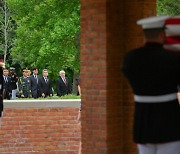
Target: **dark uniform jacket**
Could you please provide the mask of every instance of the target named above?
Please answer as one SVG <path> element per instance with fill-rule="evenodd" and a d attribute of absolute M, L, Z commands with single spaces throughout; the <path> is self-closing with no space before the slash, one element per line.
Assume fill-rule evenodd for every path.
<path fill-rule="evenodd" d="M 122 69 L 125 75 L 129 81 L 132 87 L 133 91 L 135 95 L 144 96 L 158 96 L 170 94 L 177 94 L 177 86 L 180 82 L 180 62 L 179 55 L 169 51 L 163 49 L 162 45 L 157 43 L 147 43 L 144 47 L 136 49 L 126 54 L 124 60 Z M 174 100 L 158 102 L 141 102 L 135 101 L 134 126 L 134 141 L 138 143 L 159 143 L 170 142 L 180 140 L 180 108 L 176 97 Z"/>
<path fill-rule="evenodd" d="M 34 98 L 38 98 L 40 94 L 39 81 L 39 76 L 37 75 L 36 79 L 34 75 L 32 75 L 28 78 L 30 79 L 31 87 L 32 97 Z"/>
<path fill-rule="evenodd" d="M 46 83 L 44 77 L 41 77 L 39 80 L 40 95 L 41 97 L 43 92 L 44 93 L 46 98 L 46 96 L 50 96 L 50 94 L 53 94 L 52 88 L 51 81 L 48 77 L 47 79 L 48 79 Z"/>
<path fill-rule="evenodd" d="M 10 76 L 10 84 L 11 90 L 13 90 L 17 89 L 17 84 L 16 84 L 18 80 L 18 78 L 17 74 L 13 74 L 11 75 Z"/>
<path fill-rule="evenodd" d="M 20 96 L 23 94 L 25 98 L 27 98 L 31 97 L 31 89 L 30 85 L 31 85 L 29 77 L 25 77 L 24 76 L 20 77 L 18 82 L 19 92 Z"/>
<path fill-rule="evenodd" d="M 56 81 L 56 86 L 57 94 L 58 96 L 62 96 L 66 95 L 70 93 L 70 89 L 69 84 L 67 77 L 65 77 L 66 81 L 66 83 L 63 81 L 61 77 L 59 77 Z"/>
<path fill-rule="evenodd" d="M 1 66 L 0 68 L 0 118 L 2 116 L 3 106 L 3 70 Z"/>

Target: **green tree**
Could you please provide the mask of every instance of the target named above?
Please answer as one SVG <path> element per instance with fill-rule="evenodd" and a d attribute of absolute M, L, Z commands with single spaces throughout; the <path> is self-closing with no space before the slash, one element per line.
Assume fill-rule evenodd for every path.
<path fill-rule="evenodd" d="M 0 35 L 1 33 L 0 38 L 0 52 L 1 50 L 0 54 L 3 54 L 4 56 L 4 60 L 6 64 L 7 57 L 11 56 L 10 55 L 10 50 L 12 46 L 13 42 L 12 39 L 14 38 L 15 34 L 14 32 L 16 25 L 13 19 L 12 18 L 12 13 L 10 9 L 8 7 L 6 3 L 6 1 L 2 0 L 0 0 Z"/>
<path fill-rule="evenodd" d="M 157 14 L 160 15 L 180 15 L 180 0 L 158 0 L 157 3 Z"/>
<path fill-rule="evenodd" d="M 16 32 L 16 39 L 14 39 L 14 45 L 12 49 L 13 63 L 20 63 L 22 68 L 25 67 L 32 67 L 37 66 L 41 69 L 46 68 L 50 71 L 50 75 L 52 79 L 58 78 L 57 77 L 60 69 L 71 70 L 71 72 L 78 72 L 80 67 L 79 64 L 79 44 L 77 47 L 77 36 L 80 30 L 80 0 L 43 0 L 39 1 L 35 0 L 7 0 L 8 6 L 15 12 L 13 16 L 14 20 L 16 21 L 18 26 Z"/>

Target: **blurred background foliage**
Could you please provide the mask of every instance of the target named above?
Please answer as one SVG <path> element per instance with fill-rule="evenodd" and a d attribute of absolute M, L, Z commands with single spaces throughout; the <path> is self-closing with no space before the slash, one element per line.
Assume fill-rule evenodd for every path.
<path fill-rule="evenodd" d="M 58 76 L 58 72 L 63 68 L 72 84 L 74 79 L 78 76 L 80 69 L 80 45 L 79 41 L 80 37 L 80 0 L 11 0 L 0 0 L 0 54 L 6 55 L 6 66 L 11 68 L 11 66 L 15 67 L 18 74 L 20 77 L 22 74 L 22 69 L 27 68 L 31 69 L 34 67 L 38 67 L 41 75 L 42 69 L 47 68 L 49 71 L 49 75 L 54 84 Z M 157 0 L 157 15 L 180 15 L 180 0 Z"/>
<path fill-rule="evenodd" d="M 170 15 L 174 16 L 175 15 L 180 15 L 180 0 L 157 0 L 157 15 Z"/>
<path fill-rule="evenodd" d="M 67 76 L 72 83 L 74 77 L 78 76 L 80 68 L 79 48 L 80 22 L 80 0 L 39 0 L 41 1 L 33 0 L 0 0 L 1 16 L 0 14 L 1 32 L 5 35 L 1 35 L 0 39 L 1 41 L 0 51 L 3 51 L 5 55 L 5 48 L 4 44 L 7 40 L 12 44 L 8 49 L 8 53 L 6 61 L 6 66 L 8 67 L 12 66 L 16 68 L 16 72 L 21 76 L 22 74 L 21 72 L 23 68 L 27 68 L 31 69 L 34 67 L 38 67 L 41 72 L 45 68 L 49 70 L 49 75 L 51 79 L 55 82 L 59 75 L 59 71 L 62 69 L 66 71 Z M 8 29 L 3 27 L 3 23 L 9 26 Z M 7 17 L 9 19 L 10 15 L 11 22 L 7 21 Z M 10 30 L 12 30 L 13 34 L 14 35 L 10 35 Z M 10 22 L 13 26 L 10 27 Z M 8 32 L 4 33 L 6 29 L 7 31 Z"/>

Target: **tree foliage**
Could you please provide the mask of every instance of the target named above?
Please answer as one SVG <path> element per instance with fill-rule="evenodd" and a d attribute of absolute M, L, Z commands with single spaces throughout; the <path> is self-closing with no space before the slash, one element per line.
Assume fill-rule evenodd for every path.
<path fill-rule="evenodd" d="M 180 0 L 158 0 L 157 3 L 157 14 L 160 15 L 180 15 Z"/>
<path fill-rule="evenodd" d="M 69 69 L 75 72 L 79 72 L 79 46 L 76 45 L 76 40 L 80 30 L 80 0 L 39 0 L 41 1 L 33 0 L 6 0 L 10 8 L 15 12 L 13 17 L 17 24 L 16 37 L 14 40 L 14 45 L 12 49 L 12 55 L 14 63 L 20 63 L 22 68 L 25 67 L 31 67 L 37 66 L 41 69 L 46 68 L 50 71 L 51 77 L 54 78 L 58 76 L 58 71 L 61 69 Z M 52 75 L 51 72 L 55 72 Z"/>
<path fill-rule="evenodd" d="M 15 35 L 14 31 L 16 27 L 16 25 L 13 19 L 12 18 L 12 13 L 10 9 L 8 7 L 5 1 L 4 0 L 0 0 L 0 52 L 1 50 L 0 54 L 3 54 L 4 56 L 4 60 L 6 64 L 7 57 L 11 56 L 10 55 L 10 50 L 13 44 L 13 39 Z"/>

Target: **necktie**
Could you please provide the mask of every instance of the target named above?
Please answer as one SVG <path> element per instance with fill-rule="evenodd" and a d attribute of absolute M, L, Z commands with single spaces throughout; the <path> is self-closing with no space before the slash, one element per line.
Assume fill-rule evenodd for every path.
<path fill-rule="evenodd" d="M 6 76 L 5 79 L 6 84 L 8 81 Z"/>
<path fill-rule="evenodd" d="M 45 81 L 47 84 L 47 78 L 45 76 Z"/>
<path fill-rule="evenodd" d="M 38 80 L 37 75 L 34 75 L 34 77 L 37 81 L 38 84 Z"/>
<path fill-rule="evenodd" d="M 64 76 L 63 80 L 65 84 L 67 83 L 65 78 Z"/>

